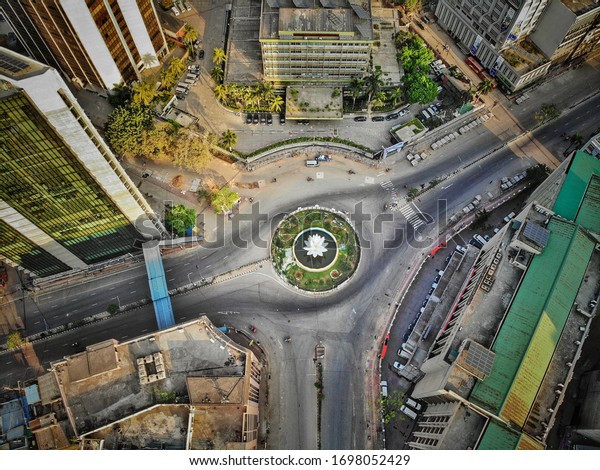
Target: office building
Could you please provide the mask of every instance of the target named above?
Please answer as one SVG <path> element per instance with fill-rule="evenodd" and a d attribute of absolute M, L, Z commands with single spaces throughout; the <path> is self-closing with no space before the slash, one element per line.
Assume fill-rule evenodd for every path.
<path fill-rule="evenodd" d="M 439 0 L 435 11 L 440 25 L 451 35 L 462 50 L 473 57 L 509 91 L 516 91 L 546 75 L 552 65 L 584 56 L 598 47 L 598 14 L 600 8 L 594 0 L 573 1 L 569 0 Z"/>
<path fill-rule="evenodd" d="M 158 238 L 165 233 L 164 228 L 82 110 L 56 70 L 0 47 L 0 143 L 0 256 L 40 277 L 45 277 L 114 258 L 134 251 L 138 241 L 147 239 L 137 231 L 143 222 L 147 224 L 146 231 Z"/>
<path fill-rule="evenodd" d="M 412 396 L 426 403 L 427 407 L 418 420 L 407 445 L 414 449 L 540 449 L 545 447 L 549 433 L 557 422 L 557 418 L 596 312 L 600 257 L 596 248 L 600 231 L 598 204 L 600 192 L 600 160 L 579 150 L 572 159 L 566 161 L 531 195 L 529 205 L 484 246 L 473 264 L 465 257 L 461 263 L 465 281 L 456 284 L 455 294 L 446 306 L 446 315 L 440 315 L 440 330 L 427 352 Z"/>
<path fill-rule="evenodd" d="M 342 85 L 350 83 L 351 79 L 364 77 L 368 71 L 373 34 L 370 1 L 346 0 L 263 0 L 259 40 L 261 45 L 264 78 L 279 86 L 283 86 L 298 83 L 309 85 Z"/>
<path fill-rule="evenodd" d="M 77 86 L 108 90 L 121 83 L 128 84 L 140 79 L 143 68 L 157 66 L 168 50 L 166 42 L 153 2 L 149 0 L 95 0 L 91 1 L 69 0 L 0 0 L 0 10 L 16 34 L 18 40 L 29 56 L 60 71 Z"/>

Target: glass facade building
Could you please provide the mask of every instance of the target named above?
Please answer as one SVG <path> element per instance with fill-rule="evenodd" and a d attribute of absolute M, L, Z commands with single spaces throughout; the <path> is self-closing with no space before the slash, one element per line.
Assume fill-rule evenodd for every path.
<path fill-rule="evenodd" d="M 116 257 L 132 251 L 135 243 L 140 238 L 133 226 L 84 167 L 75 154 L 24 92 L 15 90 L 0 96 L 0 197 L 25 218 L 33 222 L 50 237 L 87 264 L 95 263 Z M 0 241 L 2 245 L 13 236 L 10 232 L 2 230 Z"/>

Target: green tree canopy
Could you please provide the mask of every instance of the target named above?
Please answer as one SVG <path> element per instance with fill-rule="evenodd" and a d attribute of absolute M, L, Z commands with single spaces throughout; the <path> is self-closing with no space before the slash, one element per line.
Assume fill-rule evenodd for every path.
<path fill-rule="evenodd" d="M 165 224 L 168 230 L 179 236 L 185 236 L 186 230 L 194 228 L 196 224 L 196 213 L 195 209 L 185 207 L 184 205 L 177 205 L 168 210 L 165 216 Z"/>
<path fill-rule="evenodd" d="M 211 196 L 211 203 L 216 213 L 220 214 L 225 213 L 231 210 L 231 209 L 239 199 L 239 195 L 228 187 L 229 186 L 225 186 L 218 191 L 214 192 Z"/>
<path fill-rule="evenodd" d="M 184 26 L 184 31 L 183 40 L 184 44 L 189 45 L 193 44 L 198 38 L 198 33 L 196 29 L 192 26 L 191 25 L 186 23 Z"/>
<path fill-rule="evenodd" d="M 437 96 L 437 84 L 427 76 L 421 73 L 405 75 L 406 94 L 409 102 L 414 103 L 427 104 L 433 102 Z"/>
<path fill-rule="evenodd" d="M 219 144 L 223 146 L 225 148 L 231 151 L 232 147 L 236 146 L 237 140 L 237 136 L 235 132 L 231 130 L 227 130 L 222 133 L 220 140 L 219 138 Z"/>
<path fill-rule="evenodd" d="M 429 48 L 422 44 L 420 47 L 404 46 L 401 50 L 399 56 L 401 62 L 404 69 L 405 73 L 426 73 L 430 63 L 435 58 L 434 53 Z"/>
<path fill-rule="evenodd" d="M 137 105 L 150 106 L 158 94 L 156 87 L 154 84 L 148 81 L 140 81 L 142 82 L 137 82 L 132 85 L 132 94 L 133 92 L 132 102 Z"/>
<path fill-rule="evenodd" d="M 221 66 L 227 59 L 227 55 L 226 55 L 224 50 L 220 48 L 215 48 L 213 51 L 213 64 L 216 66 Z"/>
<path fill-rule="evenodd" d="M 141 142 L 143 132 L 151 127 L 153 122 L 153 114 L 151 110 L 143 106 L 135 105 L 129 106 L 120 106 L 116 108 L 109 114 L 105 128 L 105 136 L 109 144 L 117 152 L 129 156 L 134 156 L 138 154 L 140 141 Z"/>
<path fill-rule="evenodd" d="M 27 342 L 26 340 L 22 338 L 21 333 L 18 331 L 14 331 L 10 333 L 9 333 L 6 340 L 7 348 L 10 349 L 21 347 L 23 345 Z"/>

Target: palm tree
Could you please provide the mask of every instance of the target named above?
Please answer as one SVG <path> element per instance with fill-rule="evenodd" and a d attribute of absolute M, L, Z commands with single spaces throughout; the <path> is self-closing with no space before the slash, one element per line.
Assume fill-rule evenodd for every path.
<path fill-rule="evenodd" d="M 184 31 L 183 40 L 184 44 L 188 45 L 189 46 L 193 44 L 198 38 L 198 32 L 190 25 L 186 23 L 184 26 Z"/>
<path fill-rule="evenodd" d="M 216 66 L 212 69 L 211 73 L 211 77 L 215 80 L 215 82 L 219 83 L 223 80 L 224 72 L 222 68 L 217 66 Z"/>
<path fill-rule="evenodd" d="M 179 58 L 173 58 L 169 64 L 168 71 L 173 74 L 174 77 L 181 75 L 184 71 L 186 67 L 185 63 Z"/>
<path fill-rule="evenodd" d="M 279 95 L 274 95 L 269 104 L 269 110 L 272 112 L 280 112 L 284 103 L 284 102 L 283 98 Z"/>
<path fill-rule="evenodd" d="M 389 99 L 391 99 L 394 107 L 396 106 L 397 102 L 403 98 L 403 92 L 401 88 L 394 88 L 389 94 Z"/>
<path fill-rule="evenodd" d="M 364 91 L 364 84 L 363 80 L 357 78 L 353 78 L 351 81 L 349 88 L 353 101 L 353 110 L 354 108 L 356 99 L 363 95 Z"/>
<path fill-rule="evenodd" d="M 133 102 L 139 105 L 150 106 L 152 102 L 157 96 L 157 91 L 155 85 L 147 81 L 140 81 L 142 82 L 137 82 L 132 85 L 133 97 Z"/>
<path fill-rule="evenodd" d="M 475 96 L 477 99 L 481 94 L 486 95 L 493 89 L 493 83 L 490 79 L 486 79 L 484 80 L 478 84 L 477 89 L 477 93 Z"/>
<path fill-rule="evenodd" d="M 213 52 L 213 57 L 212 57 L 214 65 L 219 66 L 227 60 L 227 57 L 223 49 L 219 48 L 215 48 Z"/>
<path fill-rule="evenodd" d="M 382 85 L 381 75 L 383 73 L 380 67 L 376 67 L 371 74 L 366 77 L 365 82 L 366 87 L 368 94 L 368 102 L 372 102 L 371 101 L 372 96 L 376 94 L 380 89 Z"/>
<path fill-rule="evenodd" d="M 237 136 L 235 132 L 231 130 L 226 130 L 228 131 L 223 132 L 220 139 L 219 140 L 219 144 L 224 147 L 230 151 L 231 151 L 234 146 L 236 145 L 237 141 Z"/>
<path fill-rule="evenodd" d="M 160 64 L 158 62 L 156 56 L 151 53 L 147 53 L 142 56 L 142 62 L 144 66 L 144 68 L 149 68 Z"/>
<path fill-rule="evenodd" d="M 380 107 L 384 105 L 387 97 L 384 91 L 378 91 L 374 96 L 373 100 L 372 101 L 372 106 L 375 107 Z"/>
<path fill-rule="evenodd" d="M 214 94 L 217 100 L 221 102 L 223 102 L 228 98 L 229 94 L 226 87 L 220 84 L 215 86 L 214 90 Z"/>

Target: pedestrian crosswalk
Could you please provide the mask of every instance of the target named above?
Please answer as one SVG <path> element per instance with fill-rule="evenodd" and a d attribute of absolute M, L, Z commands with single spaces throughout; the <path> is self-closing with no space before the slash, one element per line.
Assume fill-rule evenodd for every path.
<path fill-rule="evenodd" d="M 421 212 L 418 209 L 414 204 L 409 203 L 399 208 L 399 210 L 413 227 L 415 229 L 425 224 L 424 220 L 420 216 Z M 414 209 L 420 212 L 417 214 Z"/>
<path fill-rule="evenodd" d="M 394 186 L 393 182 L 389 180 L 387 181 L 381 182 L 380 185 L 383 189 L 387 191 L 391 190 Z"/>

